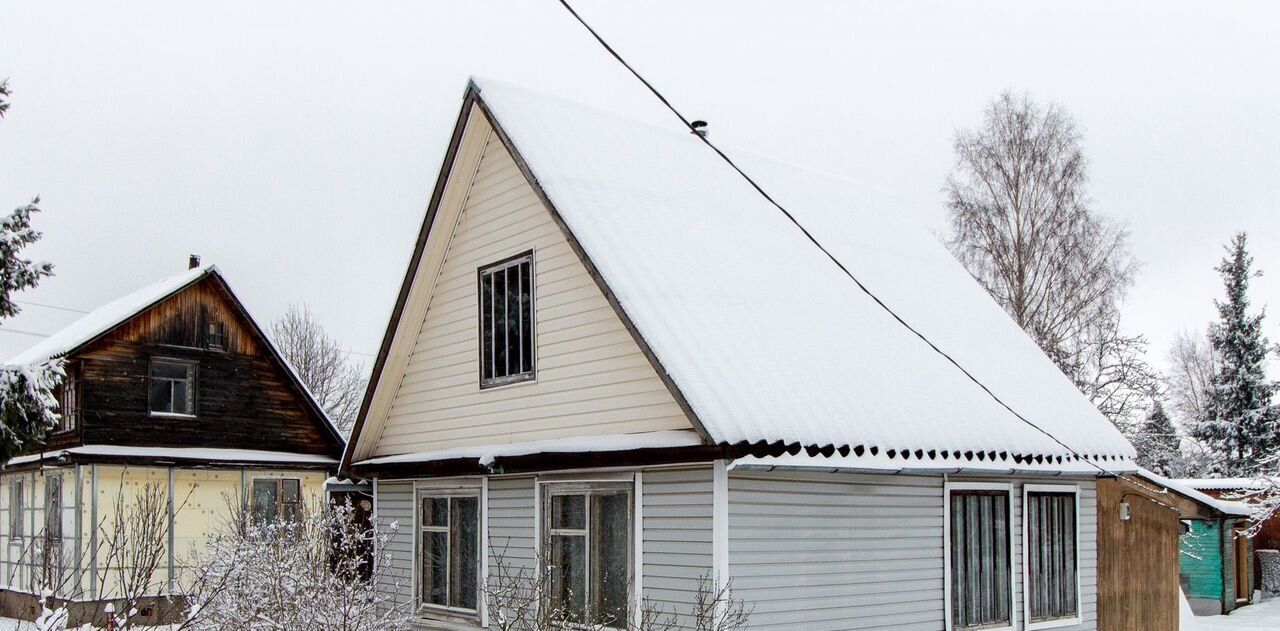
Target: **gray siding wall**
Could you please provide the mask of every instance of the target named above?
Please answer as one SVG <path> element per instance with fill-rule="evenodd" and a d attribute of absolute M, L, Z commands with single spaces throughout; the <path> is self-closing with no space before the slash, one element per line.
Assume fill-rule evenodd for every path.
<path fill-rule="evenodd" d="M 914 629 L 936 631 L 942 629 L 943 609 L 942 478 L 936 477 L 733 471 L 729 477 L 729 569 L 734 595 L 754 607 L 750 628 L 760 630 Z"/>
<path fill-rule="evenodd" d="M 944 629 L 944 485 L 941 476 L 926 476 L 732 471 L 729 478 L 729 561 L 735 596 L 753 606 L 752 630 L 804 629 L 814 631 L 881 629 L 935 631 Z M 1081 624 L 1064 629 L 1096 630 L 1096 488 L 1092 479 L 1080 482 L 1080 550 Z M 1019 479 L 1015 481 L 1013 501 L 1015 600 L 1019 629 L 1026 627 L 1022 594 L 1022 484 L 1059 484 L 1063 480 Z M 987 478 L 952 481 L 1007 482 L 1008 478 Z"/>
<path fill-rule="evenodd" d="M 376 489 L 376 504 L 375 525 L 380 537 L 386 536 L 385 544 L 378 550 L 376 565 L 376 583 L 381 593 L 390 598 L 388 607 L 402 608 L 407 611 L 413 607 L 413 596 L 412 572 L 414 561 L 414 490 L 412 482 L 378 482 Z"/>
<path fill-rule="evenodd" d="M 690 469 L 645 471 L 643 475 L 643 592 L 649 604 L 675 616 L 681 628 L 694 629 L 691 613 L 700 580 L 712 578 L 712 467 Z"/>
<path fill-rule="evenodd" d="M 535 551 L 535 478 L 530 477 L 514 478 L 493 478 L 489 479 L 488 512 L 488 527 L 490 563 L 490 573 L 495 576 L 499 570 L 499 556 L 506 569 L 517 574 L 521 572 L 530 573 L 534 567 Z"/>

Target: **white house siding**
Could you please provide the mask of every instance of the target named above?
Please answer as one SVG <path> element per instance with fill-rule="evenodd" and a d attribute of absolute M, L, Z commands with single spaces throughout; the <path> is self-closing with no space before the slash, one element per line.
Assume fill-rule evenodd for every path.
<path fill-rule="evenodd" d="M 664 611 L 677 615 L 684 628 L 691 628 L 689 612 L 701 578 L 711 573 L 712 475 L 709 465 L 687 468 L 653 469 L 642 472 L 642 582 L 646 599 Z M 520 574 L 534 567 L 536 533 L 535 476 L 501 476 L 488 479 L 487 525 L 490 576 L 497 576 L 502 571 Z M 413 607 L 416 564 L 414 545 L 414 481 L 379 482 L 377 489 L 377 521 L 379 529 L 388 535 L 386 563 L 379 567 L 379 586 L 398 606 Z"/>
<path fill-rule="evenodd" d="M 682 628 L 693 629 L 690 613 L 701 579 L 712 579 L 712 531 L 713 511 L 711 466 L 697 468 L 668 470 L 648 470 L 643 473 L 642 538 L 643 589 L 645 598 L 653 605 L 678 616 L 677 621 Z"/>
<path fill-rule="evenodd" d="M 376 569 L 376 583 L 381 593 L 389 598 L 390 606 L 402 609 L 413 608 L 412 583 L 414 556 L 414 483 L 407 481 L 377 483 L 375 494 L 375 526 L 380 538 L 386 537 L 381 547 L 377 550 Z"/>
<path fill-rule="evenodd" d="M 424 319 L 410 344 L 403 376 L 384 375 L 383 380 L 396 389 L 376 444 L 367 453 L 373 456 L 584 435 L 617 434 L 691 428 L 689 422 L 505 148 L 495 136 L 488 136 L 474 179 L 460 211 L 441 207 L 428 240 L 428 251 L 448 247 L 438 271 L 424 264 L 418 274 L 439 276 L 415 281 L 432 289 Z M 477 268 L 528 250 L 534 249 L 536 381 L 486 390 L 479 389 Z"/>
<path fill-rule="evenodd" d="M 752 630 L 802 629 L 817 631 L 880 629 L 938 631 L 944 628 L 944 489 L 942 476 L 733 471 L 729 477 L 729 571 L 735 595 L 753 606 Z M 1080 485 L 1080 536 L 1081 624 L 1065 629 L 1088 630 L 1096 629 L 1096 494 L 1093 480 L 1083 480 Z M 1014 479 L 1013 518 L 1014 533 L 1015 603 L 1020 629 L 1025 627 L 1021 589 L 1021 504 L 1023 483 L 1060 484 L 1062 479 Z M 1006 482 L 1010 479 L 986 477 L 979 481 Z"/>

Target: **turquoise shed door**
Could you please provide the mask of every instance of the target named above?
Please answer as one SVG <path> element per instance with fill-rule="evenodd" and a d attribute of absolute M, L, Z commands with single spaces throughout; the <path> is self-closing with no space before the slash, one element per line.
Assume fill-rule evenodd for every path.
<path fill-rule="evenodd" d="M 1188 590 L 1187 597 L 1220 600 L 1224 594 L 1223 576 L 1222 531 L 1219 522 L 1192 521 L 1190 531 L 1180 538 L 1180 572 L 1187 580 Z"/>

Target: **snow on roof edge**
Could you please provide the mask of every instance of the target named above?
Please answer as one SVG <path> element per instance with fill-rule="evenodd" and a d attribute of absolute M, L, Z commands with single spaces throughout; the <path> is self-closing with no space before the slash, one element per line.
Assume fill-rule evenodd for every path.
<path fill-rule="evenodd" d="M 108 332 L 129 319 L 209 274 L 218 272 L 216 265 L 211 264 L 189 269 L 182 273 L 167 277 L 107 303 L 97 308 L 24 351 L 4 362 L 10 365 L 25 365 L 39 363 L 65 355 Z"/>
<path fill-rule="evenodd" d="M 542 453 L 622 451 L 636 449 L 691 447 L 703 445 L 701 437 L 691 430 L 670 430 L 631 434 L 616 434 L 552 439 L 495 445 L 466 446 L 441 450 L 376 457 L 353 463 L 360 466 L 392 464 L 420 463 L 459 459 L 476 459 L 481 466 L 488 466 L 497 458 L 530 455 Z"/>
<path fill-rule="evenodd" d="M 1266 480 L 1262 478 L 1182 478 L 1173 480 L 1192 489 L 1203 490 L 1264 490 L 1269 487 Z M 1280 480 L 1275 480 L 1275 484 L 1280 486 Z"/>
<path fill-rule="evenodd" d="M 1132 462 L 1124 462 L 1110 468 L 1098 466 L 1087 461 L 1077 461 L 1061 463 L 1017 463 L 989 461 L 972 461 L 943 463 L 936 461 L 925 462 L 921 461 L 907 462 L 881 454 L 873 456 L 868 454 L 861 456 L 810 456 L 804 453 L 794 455 L 768 456 L 762 457 L 750 456 L 734 459 L 732 468 L 764 470 L 800 470 L 842 472 L 939 474 L 944 473 L 978 473 L 1046 475 L 1086 475 L 1093 476 L 1132 473 L 1138 469 Z"/>
<path fill-rule="evenodd" d="M 1226 514 L 1247 517 L 1252 515 L 1253 511 L 1246 503 L 1221 500 L 1208 495 L 1177 480 L 1166 478 L 1144 468 L 1139 468 L 1136 473 L 1140 477 L 1171 490 Z"/>
<path fill-rule="evenodd" d="M 7 462 L 6 466 L 49 460 L 68 455 L 103 456 L 125 456 L 159 458 L 172 458 L 190 460 L 204 460 L 222 462 L 266 462 L 288 464 L 336 464 L 338 459 L 328 456 L 287 452 L 256 450 L 216 448 L 168 447 L 140 447 L 113 445 L 87 445 L 16 457 Z"/>

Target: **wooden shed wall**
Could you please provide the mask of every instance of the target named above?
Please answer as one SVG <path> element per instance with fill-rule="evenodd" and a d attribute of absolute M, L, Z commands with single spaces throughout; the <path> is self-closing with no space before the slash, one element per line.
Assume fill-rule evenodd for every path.
<path fill-rule="evenodd" d="M 1179 596 L 1179 515 L 1174 511 L 1139 496 L 1165 501 L 1117 479 L 1103 479 L 1098 481 L 1098 627 L 1099 631 L 1165 631 L 1178 628 Z M 1132 517 L 1125 522 L 1120 519 L 1121 503 L 1128 499 Z"/>

